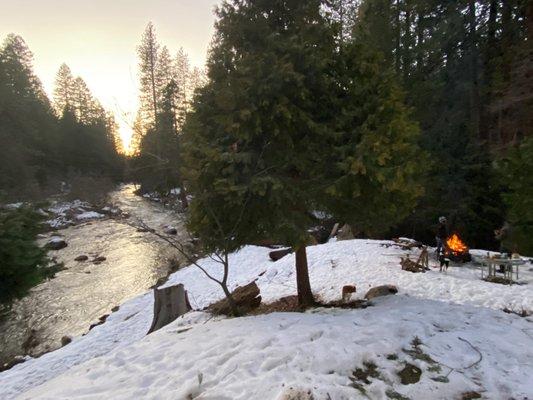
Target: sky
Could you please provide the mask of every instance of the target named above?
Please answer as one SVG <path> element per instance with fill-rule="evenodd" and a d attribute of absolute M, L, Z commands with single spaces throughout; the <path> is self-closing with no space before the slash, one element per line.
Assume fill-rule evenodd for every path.
<path fill-rule="evenodd" d="M 127 146 L 131 135 L 131 126 L 137 107 L 137 66 L 136 49 L 144 29 L 149 21 L 153 22 L 160 42 L 168 47 L 171 53 L 175 53 L 181 46 L 188 53 L 193 66 L 203 66 L 210 40 L 214 31 L 213 26 L 215 18 L 213 14 L 214 7 L 220 1 L 212 0 L 0 0 L 0 36 L 2 41 L 8 33 L 20 34 L 34 54 L 34 67 L 47 92 L 51 96 L 56 72 L 63 62 L 69 66 L 74 76 L 81 76 L 94 94 L 108 110 L 113 111 L 120 128 L 120 134 Z"/>

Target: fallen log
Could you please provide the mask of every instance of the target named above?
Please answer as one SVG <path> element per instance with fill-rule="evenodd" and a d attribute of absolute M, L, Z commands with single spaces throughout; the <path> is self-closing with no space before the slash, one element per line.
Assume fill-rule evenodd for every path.
<path fill-rule="evenodd" d="M 185 290 L 183 284 L 180 284 L 160 289 L 154 288 L 154 317 L 150 328 L 147 334 L 151 333 L 163 327 L 191 310 L 191 307 Z"/>
<path fill-rule="evenodd" d="M 269 253 L 269 255 L 272 261 L 277 261 L 280 259 L 293 252 L 293 250 L 292 248 L 289 248 L 285 249 L 275 250 Z"/>
<path fill-rule="evenodd" d="M 232 296 L 238 309 L 242 313 L 246 313 L 258 307 L 261 302 L 260 290 L 255 281 L 241 287 L 237 287 L 232 293 Z M 232 311 L 226 298 L 214 303 L 207 307 L 208 310 L 217 315 L 223 314 L 224 315 L 231 315 Z"/>

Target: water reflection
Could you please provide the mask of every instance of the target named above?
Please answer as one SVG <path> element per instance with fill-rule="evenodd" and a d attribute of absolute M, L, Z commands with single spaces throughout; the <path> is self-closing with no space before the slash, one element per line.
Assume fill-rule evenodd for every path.
<path fill-rule="evenodd" d="M 15 303 L 11 312 L 0 324 L 0 363 L 4 362 L 18 354 L 36 355 L 60 347 L 63 335 L 76 336 L 85 333 L 90 325 L 102 315 L 110 312 L 111 308 L 134 296 L 144 292 L 168 273 L 169 259 L 178 256 L 171 248 L 148 233 L 138 232 L 136 228 L 115 220 L 102 220 L 90 222 L 59 231 L 68 244 L 66 248 L 53 253 L 68 268 L 56 274 L 56 278 L 38 285 L 26 297 Z M 172 225 L 184 236 L 183 219 L 179 214 L 133 194 L 134 186 L 124 185 L 110 195 L 112 203 L 131 215 L 131 220 L 140 219 L 152 227 L 159 229 L 166 225 Z M 96 266 L 90 261 L 97 256 L 103 256 L 107 259 Z M 73 261 L 79 255 L 88 255 L 90 260 L 83 262 Z"/>

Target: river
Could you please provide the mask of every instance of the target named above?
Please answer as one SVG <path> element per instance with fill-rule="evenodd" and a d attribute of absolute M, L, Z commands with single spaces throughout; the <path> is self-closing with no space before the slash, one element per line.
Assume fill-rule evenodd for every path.
<path fill-rule="evenodd" d="M 183 216 L 173 210 L 134 194 L 134 185 L 123 185 L 109 195 L 109 202 L 131 216 L 126 220 L 101 219 L 62 229 L 60 233 L 68 244 L 66 248 L 51 253 L 67 267 L 56 274 L 55 278 L 44 282 L 33 288 L 27 296 L 15 302 L 9 314 L 0 321 L 0 365 L 18 355 L 28 354 L 34 356 L 59 348 L 63 336 L 73 337 L 86 333 L 92 323 L 96 322 L 102 315 L 110 313 L 113 307 L 147 290 L 167 275 L 173 264 L 183 263 L 176 251 L 150 233 L 141 231 L 125 222 L 141 220 L 151 227 L 159 230 L 169 224 L 178 230 L 177 238 L 186 239 Z M 91 260 L 98 256 L 106 257 L 105 261 L 95 265 Z M 73 260 L 80 255 L 88 255 L 89 261 L 79 262 Z M 43 245 L 47 239 L 40 239 Z"/>

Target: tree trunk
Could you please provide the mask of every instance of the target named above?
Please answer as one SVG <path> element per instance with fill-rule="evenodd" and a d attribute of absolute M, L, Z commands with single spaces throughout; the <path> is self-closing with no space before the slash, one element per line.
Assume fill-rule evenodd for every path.
<path fill-rule="evenodd" d="M 423 73 L 423 61 L 424 63 L 423 52 L 424 28 L 425 22 L 423 12 L 420 8 L 418 11 L 417 26 L 417 44 L 416 42 L 417 71 L 420 77 Z"/>
<path fill-rule="evenodd" d="M 233 316 L 236 317 L 240 316 L 240 311 L 231 293 L 228 288 L 226 283 L 222 283 L 221 285 L 225 294 L 227 301 L 229 306 L 232 311 Z"/>
<path fill-rule="evenodd" d="M 412 51 L 411 47 L 412 43 L 411 27 L 411 5 L 406 2 L 405 7 L 405 29 L 404 36 L 403 57 L 402 64 L 403 68 L 404 82 L 407 82 L 409 78 L 411 73 L 412 61 Z"/>
<path fill-rule="evenodd" d="M 530 1 L 527 5 L 526 8 L 525 12 L 526 18 L 525 16 L 526 22 L 526 36 L 529 43 L 533 42 L 533 2 Z"/>
<path fill-rule="evenodd" d="M 184 184 L 180 185 L 180 193 L 179 197 L 182 204 L 182 206 L 184 209 L 188 208 L 188 203 L 187 196 L 184 185 L 182 185 Z"/>
<path fill-rule="evenodd" d="M 395 20 L 396 24 L 395 35 L 395 71 L 398 76 L 400 72 L 400 67 L 401 61 L 400 57 L 401 49 L 401 31 L 400 12 L 401 14 L 400 0 L 396 0 L 396 13 Z"/>
<path fill-rule="evenodd" d="M 474 137 L 478 139 L 485 139 L 480 137 L 480 106 L 478 82 L 478 68 L 477 45 L 476 6 L 474 0 L 470 0 L 469 5 L 469 33 L 470 55 L 470 72 L 471 76 L 470 99 L 470 111 L 472 132 Z"/>
<path fill-rule="evenodd" d="M 309 277 L 306 250 L 306 245 L 301 245 L 296 248 L 296 278 L 297 282 L 298 302 L 301 307 L 306 307 L 311 306 L 315 303 L 311 288 Z"/>

